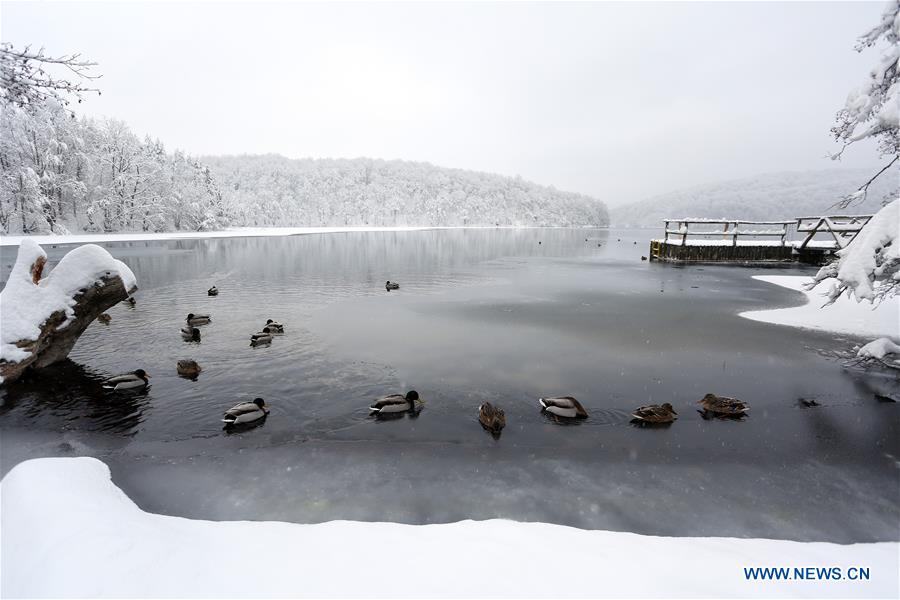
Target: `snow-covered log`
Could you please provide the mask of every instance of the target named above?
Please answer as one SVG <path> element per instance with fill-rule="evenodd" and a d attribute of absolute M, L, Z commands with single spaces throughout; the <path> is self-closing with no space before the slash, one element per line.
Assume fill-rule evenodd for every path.
<path fill-rule="evenodd" d="M 125 264 L 113 258 L 105 249 L 93 244 L 80 246 L 67 254 L 46 278 L 42 278 L 48 255 L 35 241 L 24 239 L 21 244 L 16 262 L 5 287 L 0 294 L 0 383 L 15 380 L 27 369 L 41 368 L 66 358 L 80 335 L 95 318 L 115 304 L 125 299 L 137 289 L 135 276 Z"/>

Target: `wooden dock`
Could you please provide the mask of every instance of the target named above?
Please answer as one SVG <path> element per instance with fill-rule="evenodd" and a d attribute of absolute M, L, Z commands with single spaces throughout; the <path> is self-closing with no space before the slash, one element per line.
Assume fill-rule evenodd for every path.
<path fill-rule="evenodd" d="M 873 215 L 829 215 L 827 216 L 799 217 L 793 220 L 770 221 L 723 220 L 690 218 L 665 220 L 664 237 L 650 242 L 650 260 L 679 263 L 726 263 L 750 265 L 799 262 L 813 264 L 822 264 L 838 250 L 848 246 Z"/>

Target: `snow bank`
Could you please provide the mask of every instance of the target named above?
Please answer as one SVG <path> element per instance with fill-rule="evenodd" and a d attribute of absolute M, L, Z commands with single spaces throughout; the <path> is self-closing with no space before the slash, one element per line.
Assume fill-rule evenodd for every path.
<path fill-rule="evenodd" d="M 328 233 L 418 231 L 452 229 L 528 229 L 532 227 L 518 226 L 499 226 L 495 227 L 485 226 L 456 227 L 452 226 L 412 226 L 374 227 L 256 227 L 236 228 L 214 231 L 194 232 L 188 231 L 153 233 L 138 232 L 70 234 L 62 235 L 7 235 L 0 237 L 0 246 L 15 245 L 28 238 L 39 243 L 62 244 L 128 241 L 147 241 L 177 239 L 188 239 L 279 236 Z"/>
<path fill-rule="evenodd" d="M 733 538 L 668 538 L 497 520 L 421 526 L 338 521 L 313 525 L 272 522 L 210 522 L 144 513 L 111 482 L 108 467 L 94 458 L 45 458 L 20 463 L 0 483 L 2 498 L 2 597 L 361 597 L 790 597 L 898 597 L 898 542 L 847 545 Z M 744 567 L 868 567 L 869 581 L 747 581 Z"/>
<path fill-rule="evenodd" d="M 900 346 L 888 338 L 879 338 L 862 346 L 857 352 L 857 356 L 867 358 L 873 358 L 882 359 L 889 354 L 900 354 Z"/>
<path fill-rule="evenodd" d="M 822 307 L 827 301 L 827 293 L 816 290 L 807 291 L 802 286 L 810 282 L 810 278 L 801 276 L 755 276 L 752 278 L 802 292 L 806 297 L 807 303 L 801 306 L 759 311 L 751 311 L 740 313 L 741 317 L 769 323 L 829 331 L 866 337 L 900 335 L 900 297 L 889 298 L 877 305 L 857 302 L 845 296 L 838 298 L 833 305 Z M 833 281 L 825 280 L 823 289 L 828 288 Z"/>
<path fill-rule="evenodd" d="M 122 262 L 113 258 L 105 249 L 92 244 L 84 245 L 74 249 L 64 256 L 52 271 L 35 286 L 30 271 L 32 264 L 40 257 L 46 259 L 46 253 L 34 240 L 25 238 L 21 242 L 17 259 L 6 285 L 0 294 L 0 360 L 18 362 L 28 357 L 28 353 L 14 344 L 21 340 L 35 340 L 40 334 L 42 324 L 56 311 L 65 310 L 68 318 L 73 318 L 75 302 L 73 296 L 78 290 L 91 285 L 108 273 L 118 274 L 122 279 L 127 291 L 136 285 L 136 278 L 130 269 Z"/>

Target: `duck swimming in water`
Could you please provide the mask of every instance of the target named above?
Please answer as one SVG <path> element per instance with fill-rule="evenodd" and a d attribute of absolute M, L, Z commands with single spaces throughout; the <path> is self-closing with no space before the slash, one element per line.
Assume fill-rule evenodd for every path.
<path fill-rule="evenodd" d="M 734 398 L 717 396 L 714 394 L 706 394 L 702 399 L 698 401 L 704 412 L 719 416 L 741 417 L 745 415 L 749 409 L 749 404 Z"/>
<path fill-rule="evenodd" d="M 374 414 L 384 414 L 404 412 L 414 410 L 416 406 L 422 403 L 417 392 L 411 389 L 405 396 L 398 394 L 389 395 L 378 399 L 373 404 L 369 406 L 369 410 Z"/>
<path fill-rule="evenodd" d="M 650 423 L 670 423 L 677 419 L 677 413 L 669 402 L 661 405 L 652 405 L 642 406 L 634 410 L 632 417 L 638 421 Z"/>
<path fill-rule="evenodd" d="M 108 325 L 111 321 L 111 316 L 107 313 L 101 313 L 97 318 L 97 320 L 104 324 Z"/>
<path fill-rule="evenodd" d="M 227 410 L 222 419 L 226 427 L 254 423 L 266 417 L 270 412 L 265 402 L 262 398 L 257 398 L 250 402 L 242 402 Z"/>
<path fill-rule="evenodd" d="M 196 378 L 202 370 L 200 366 L 196 361 L 188 359 L 184 359 L 177 362 L 177 374 L 183 377 Z"/>
<path fill-rule="evenodd" d="M 212 286 L 208 291 L 208 296 L 217 296 L 219 292 L 216 286 Z"/>
<path fill-rule="evenodd" d="M 396 290 L 400 288 L 400 286 L 398 283 L 389 281 L 386 281 L 385 287 L 387 291 Z"/>
<path fill-rule="evenodd" d="M 588 414 L 584 408 L 574 397 L 567 396 L 563 397 L 539 398 L 539 401 L 544 411 L 560 417 L 584 419 L 588 417 Z"/>
<path fill-rule="evenodd" d="M 252 334 L 250 344 L 252 346 L 258 346 L 268 344 L 270 344 L 273 338 L 271 331 L 268 327 L 265 327 L 262 332 Z"/>
<path fill-rule="evenodd" d="M 191 326 L 203 325 L 207 324 L 211 322 L 211 317 L 208 315 L 189 313 L 186 319 L 186 323 Z"/>
<path fill-rule="evenodd" d="M 269 329 L 273 333 L 284 333 L 284 325 L 278 322 L 276 322 L 271 319 L 267 319 L 265 327 Z"/>
<path fill-rule="evenodd" d="M 133 296 L 129 296 L 124 302 L 128 304 L 132 307 L 136 305 L 136 301 L 134 297 Z"/>
<path fill-rule="evenodd" d="M 195 327 L 185 327 L 180 330 L 182 336 L 184 340 L 189 341 L 195 341 L 199 342 L 201 339 L 201 334 L 199 329 Z"/>
<path fill-rule="evenodd" d="M 150 376 L 142 369 L 138 369 L 131 373 L 124 374 L 107 379 L 102 386 L 106 389 L 110 389 L 116 391 L 144 388 L 149 384 L 148 377 Z"/>
<path fill-rule="evenodd" d="M 494 406 L 488 402 L 484 402 L 479 408 L 479 421 L 483 428 L 498 437 L 504 427 L 506 423 L 504 410 Z"/>

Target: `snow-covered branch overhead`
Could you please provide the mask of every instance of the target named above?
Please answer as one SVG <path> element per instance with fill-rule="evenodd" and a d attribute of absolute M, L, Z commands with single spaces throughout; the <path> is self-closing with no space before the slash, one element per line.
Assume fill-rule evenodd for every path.
<path fill-rule="evenodd" d="M 845 106 L 837 113 L 837 123 L 832 129 L 835 139 L 843 144 L 843 149 L 834 156 L 839 157 L 848 145 L 869 138 L 878 139 L 879 149 L 883 156 L 900 154 L 900 135 L 897 130 L 900 119 L 900 45 L 900 0 L 891 0 L 885 9 L 879 24 L 859 38 L 856 48 L 859 52 L 885 41 L 887 46 L 863 83 L 849 93 Z"/>
<path fill-rule="evenodd" d="M 100 93 L 97 88 L 90 87 L 87 82 L 100 78 L 90 72 L 96 63 L 83 59 L 79 54 L 56 56 L 48 55 L 43 47 L 34 52 L 29 45 L 22 50 L 17 50 L 9 43 L 1 43 L 0 48 L 0 103 L 6 106 L 33 107 L 52 100 L 67 106 L 71 95 L 80 103 L 85 93 Z M 60 76 L 53 73 L 54 70 L 62 72 L 67 76 Z"/>

